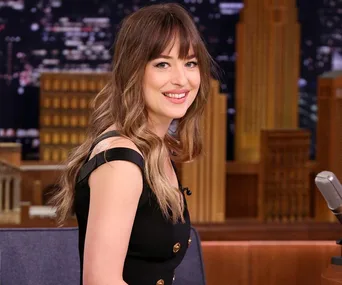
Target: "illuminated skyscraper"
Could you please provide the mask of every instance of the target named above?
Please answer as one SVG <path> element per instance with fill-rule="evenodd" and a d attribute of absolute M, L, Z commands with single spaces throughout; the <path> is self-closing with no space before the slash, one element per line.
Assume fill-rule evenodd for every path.
<path fill-rule="evenodd" d="M 92 102 L 96 95 L 105 85 L 108 74 L 104 73 L 43 73 L 41 77 L 40 112 L 40 160 L 45 161 L 61 162 L 67 158 L 69 151 L 83 143 L 85 139 Z"/>
<path fill-rule="evenodd" d="M 333 172 L 341 182 L 342 176 L 342 157 L 341 153 L 342 147 L 342 136 L 341 132 L 342 120 L 342 71 L 332 71 L 322 74 L 319 78 L 317 91 L 318 118 L 316 139 L 317 143 L 316 154 L 316 158 L 318 165 L 318 172 L 328 170 Z M 315 203 L 316 207 L 316 219 L 319 221 L 335 221 L 335 217 L 331 213 L 326 204 L 326 202 L 317 190 Z"/>
<path fill-rule="evenodd" d="M 342 155 L 341 157 L 342 141 L 341 129 L 342 123 L 342 118 L 341 114 L 342 110 L 342 71 L 333 71 L 322 74 L 319 78 L 317 98 L 318 104 L 317 142 L 317 160 L 320 170 L 329 170 L 334 172 L 337 177 L 342 178 Z"/>
<path fill-rule="evenodd" d="M 236 111 L 235 160 L 249 162 L 259 161 L 260 152 L 260 134 L 262 129 L 269 129 L 298 128 L 298 94 L 299 62 L 300 34 L 295 0 L 283 0 L 279 1 L 271 0 L 245 0 L 240 20 L 237 27 L 237 54 Z"/>

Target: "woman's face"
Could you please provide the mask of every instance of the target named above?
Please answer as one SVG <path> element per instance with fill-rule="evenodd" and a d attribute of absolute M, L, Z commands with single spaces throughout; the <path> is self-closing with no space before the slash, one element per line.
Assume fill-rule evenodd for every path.
<path fill-rule="evenodd" d="M 173 119 L 177 119 L 183 117 L 195 99 L 199 90 L 200 84 L 200 73 L 196 58 L 192 56 L 194 53 L 191 47 L 187 59 L 183 60 L 178 58 L 179 52 L 179 40 L 177 37 L 171 50 L 171 45 L 162 53 L 160 57 L 149 62 L 146 67 L 143 82 L 143 90 L 149 118 L 152 122 L 166 124 L 170 124 Z"/>

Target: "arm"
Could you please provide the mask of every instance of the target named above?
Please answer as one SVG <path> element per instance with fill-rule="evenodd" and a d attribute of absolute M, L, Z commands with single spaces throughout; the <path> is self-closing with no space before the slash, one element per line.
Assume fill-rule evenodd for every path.
<path fill-rule="evenodd" d="M 123 268 L 135 215 L 143 185 L 141 171 L 135 164 L 125 161 L 112 161 L 101 166 L 92 173 L 89 180 L 90 192 L 90 204 L 84 252 L 84 260 L 83 285 L 122 285 L 126 284 L 122 278 Z"/>

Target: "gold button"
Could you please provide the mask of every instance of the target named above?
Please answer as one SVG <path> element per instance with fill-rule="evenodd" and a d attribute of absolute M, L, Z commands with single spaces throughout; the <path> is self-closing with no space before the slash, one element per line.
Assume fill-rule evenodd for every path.
<path fill-rule="evenodd" d="M 164 281 L 165 280 L 161 279 L 157 281 L 156 285 L 164 285 Z"/>
<path fill-rule="evenodd" d="M 176 243 L 173 248 L 173 252 L 176 253 L 180 250 L 181 246 L 180 243 Z"/>
<path fill-rule="evenodd" d="M 189 247 L 192 241 L 190 237 L 188 240 L 188 245 Z"/>

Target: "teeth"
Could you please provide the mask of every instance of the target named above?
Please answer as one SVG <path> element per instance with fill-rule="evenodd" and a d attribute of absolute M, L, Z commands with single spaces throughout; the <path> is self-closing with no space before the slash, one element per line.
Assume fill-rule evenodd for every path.
<path fill-rule="evenodd" d="M 163 93 L 164 95 L 171 98 L 175 98 L 179 99 L 185 97 L 185 93 L 178 94 L 164 93 Z"/>

